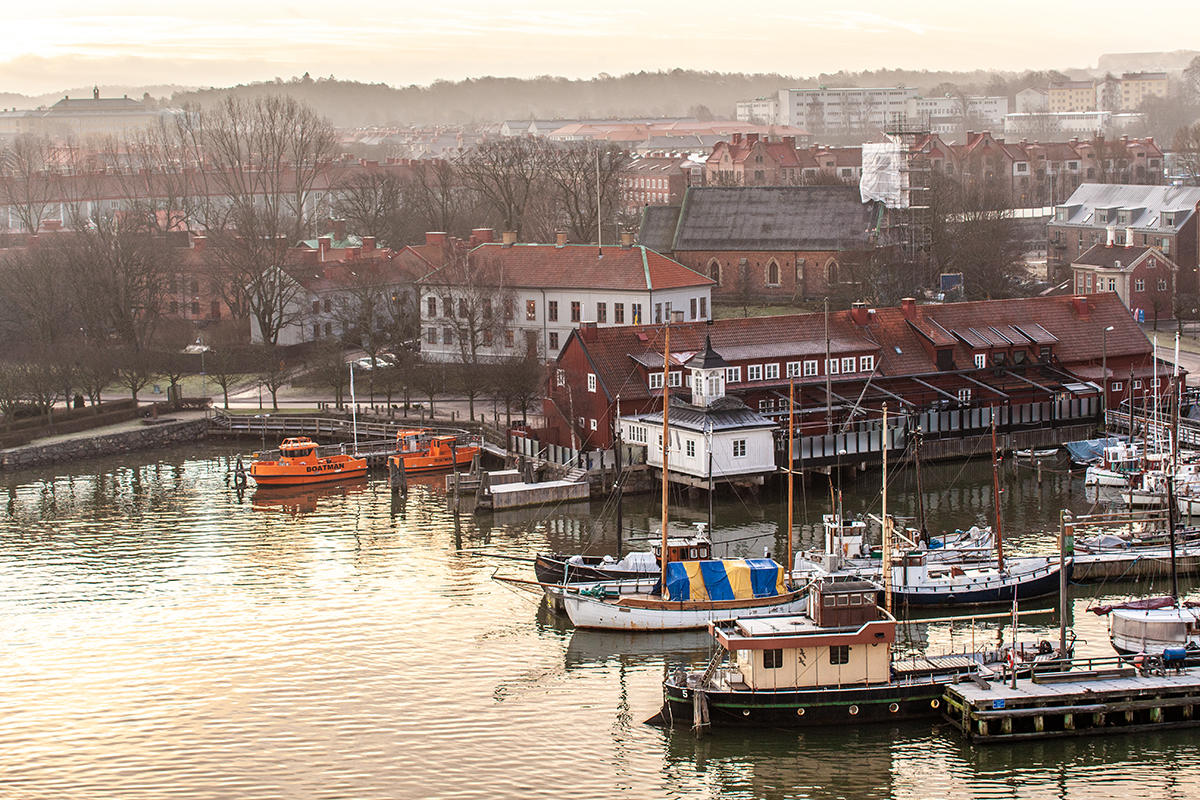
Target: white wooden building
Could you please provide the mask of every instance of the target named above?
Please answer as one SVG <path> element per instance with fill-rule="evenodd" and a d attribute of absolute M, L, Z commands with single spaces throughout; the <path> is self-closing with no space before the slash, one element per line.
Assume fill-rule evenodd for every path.
<path fill-rule="evenodd" d="M 690 403 L 683 400 L 682 395 L 671 398 L 667 421 L 667 465 L 669 480 L 707 489 L 720 482 L 742 481 L 762 484 L 766 476 L 775 472 L 774 431 L 776 424 L 744 405 L 740 400 L 725 395 L 726 370 L 730 365 L 714 351 L 709 340 L 704 349 L 688 361 L 686 380 L 691 388 Z M 661 469 L 663 465 L 663 416 L 661 410 L 620 418 L 621 437 L 626 443 L 646 446 L 646 464 Z"/>

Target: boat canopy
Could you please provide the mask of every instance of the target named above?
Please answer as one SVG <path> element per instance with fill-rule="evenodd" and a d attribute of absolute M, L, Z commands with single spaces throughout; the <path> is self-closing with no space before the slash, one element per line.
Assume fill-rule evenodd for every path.
<path fill-rule="evenodd" d="M 702 601 L 741 600 L 782 595 L 784 591 L 783 570 L 773 559 L 730 559 L 726 560 L 692 561 L 674 561 L 667 564 L 667 597 L 672 600 L 697 600 Z"/>
<path fill-rule="evenodd" d="M 1116 446 L 1122 443 L 1122 439 L 1115 437 L 1101 438 L 1067 442 L 1063 445 L 1068 451 L 1072 460 L 1078 463 L 1086 463 L 1100 460 L 1106 447 Z"/>

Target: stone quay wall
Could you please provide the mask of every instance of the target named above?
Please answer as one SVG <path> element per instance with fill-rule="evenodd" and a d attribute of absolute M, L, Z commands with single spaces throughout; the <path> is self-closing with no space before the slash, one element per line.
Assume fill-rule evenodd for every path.
<path fill-rule="evenodd" d="M 208 425 L 206 418 L 183 421 L 163 420 L 138 429 L 109 434 L 77 438 L 45 445 L 31 445 L 0 451 L 0 471 L 11 471 L 38 467 L 86 458 L 109 456 L 140 450 L 164 447 L 205 438 Z"/>

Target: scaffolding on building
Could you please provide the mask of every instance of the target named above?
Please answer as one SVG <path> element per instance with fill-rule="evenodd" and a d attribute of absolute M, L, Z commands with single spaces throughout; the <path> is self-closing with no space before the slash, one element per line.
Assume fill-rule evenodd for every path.
<path fill-rule="evenodd" d="M 898 247 L 906 262 L 917 265 L 928 265 L 932 257 L 931 247 L 932 237 L 931 192 L 932 187 L 931 132 L 927 119 L 912 119 L 902 114 L 895 114 L 888 120 L 885 134 L 889 141 L 900 144 L 902 156 L 899 160 L 900 182 L 903 199 L 900 207 L 892 210 L 887 231 L 889 243 Z"/>

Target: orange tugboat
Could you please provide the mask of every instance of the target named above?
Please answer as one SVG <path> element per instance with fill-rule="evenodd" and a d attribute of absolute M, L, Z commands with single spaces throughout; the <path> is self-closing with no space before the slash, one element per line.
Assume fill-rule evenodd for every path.
<path fill-rule="evenodd" d="M 250 467 L 249 474 L 260 487 L 311 484 L 365 476 L 368 466 L 365 459 L 343 454 L 324 456 L 317 455 L 317 444 L 307 437 L 292 437 L 284 440 L 280 447 L 280 456 L 278 460 L 255 460 Z"/>
<path fill-rule="evenodd" d="M 398 470 L 402 465 L 405 472 L 409 474 L 421 472 L 452 469 L 470 464 L 481 449 L 476 445 L 457 446 L 457 437 L 450 435 L 431 435 L 429 431 L 421 429 L 398 430 L 397 437 L 397 454 L 389 456 L 389 471 Z"/>

